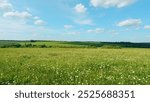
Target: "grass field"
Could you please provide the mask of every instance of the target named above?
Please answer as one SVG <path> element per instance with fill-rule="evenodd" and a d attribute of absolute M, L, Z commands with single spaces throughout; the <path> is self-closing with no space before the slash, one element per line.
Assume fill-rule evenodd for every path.
<path fill-rule="evenodd" d="M 24 84 L 37 85 L 41 84 L 48 85 L 83 85 L 81 84 L 88 85 L 110 85 L 114 84 L 125 85 L 130 84 L 135 85 L 140 84 L 145 85 L 150 84 L 150 49 L 128 48 L 116 49 L 94 48 L 4 48 L 6 49 L 0 48 L 0 84 L 13 84 L 17 85 Z"/>
<path fill-rule="evenodd" d="M 101 42 L 87 41 L 83 42 L 79 41 L 47 41 L 35 40 L 23 41 L 7 40 L 0 40 L 0 48 L 101 48 L 99 47 L 104 48 L 118 48 L 116 49 L 121 48 L 150 48 L 150 43 L 139 43 L 123 42 Z"/>

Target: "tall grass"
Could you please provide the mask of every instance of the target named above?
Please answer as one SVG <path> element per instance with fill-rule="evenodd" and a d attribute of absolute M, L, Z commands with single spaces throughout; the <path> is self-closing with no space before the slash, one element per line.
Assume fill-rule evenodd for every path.
<path fill-rule="evenodd" d="M 0 84 L 23 85 L 21 84 L 30 85 L 68 85 L 104 85 L 113 84 L 122 85 L 126 84 L 126 85 L 130 84 L 134 85 L 141 84 L 150 84 L 150 49 L 112 49 L 90 48 L 92 49 L 82 48 L 77 49 L 71 48 L 66 49 L 64 48 L 22 48 L 18 49 L 10 48 L 0 49 Z"/>

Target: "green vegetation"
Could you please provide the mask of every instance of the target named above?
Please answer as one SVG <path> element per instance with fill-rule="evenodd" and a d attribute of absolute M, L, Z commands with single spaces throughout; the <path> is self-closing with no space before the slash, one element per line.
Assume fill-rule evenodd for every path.
<path fill-rule="evenodd" d="M 100 48 L 98 47 L 107 48 L 150 48 L 150 43 L 138 43 L 122 42 L 85 42 L 73 41 L 75 42 L 67 41 L 41 41 L 35 40 L 32 40 L 28 41 L 0 41 L 0 48 Z"/>
<path fill-rule="evenodd" d="M 20 49 L 14 48 L 0 48 L 0 83 L 5 85 L 10 84 L 20 85 L 21 84 L 37 85 L 42 84 L 51 85 L 49 84 L 56 85 L 72 85 L 77 84 L 82 85 L 82 84 L 86 85 L 113 84 L 131 84 L 135 85 L 140 84 L 150 84 L 150 49 L 128 48 L 117 49 L 111 48 L 104 48 L 66 48 L 18 48 Z M 78 45 L 81 46 L 83 45 Z"/>

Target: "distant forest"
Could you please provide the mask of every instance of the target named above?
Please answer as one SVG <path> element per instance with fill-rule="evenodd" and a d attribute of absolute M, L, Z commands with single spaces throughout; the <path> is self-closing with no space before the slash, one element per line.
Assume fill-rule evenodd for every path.
<path fill-rule="evenodd" d="M 148 43 L 139 43 L 123 42 L 102 42 L 86 41 L 85 42 L 79 41 L 55 41 L 35 40 L 25 41 L 9 40 L 0 40 L 0 48 L 100 48 L 98 47 L 105 48 L 150 48 L 150 42 Z"/>

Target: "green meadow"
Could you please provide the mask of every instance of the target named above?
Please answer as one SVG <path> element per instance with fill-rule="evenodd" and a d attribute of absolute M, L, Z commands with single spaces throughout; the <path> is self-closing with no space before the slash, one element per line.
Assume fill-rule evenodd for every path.
<path fill-rule="evenodd" d="M 29 48 L 25 47 L 17 48 L 0 48 L 0 84 L 3 85 L 130 85 L 146 85 L 150 84 L 150 48 L 122 48 L 117 46 L 113 47 L 109 45 L 103 45 L 103 47 L 97 47 L 102 45 L 98 44 L 94 46 L 93 42 L 92 44 L 86 43 L 73 43 L 69 44 L 65 42 L 61 43 L 62 42 L 52 42 L 49 44 L 43 43 L 47 46 L 44 48 L 36 47 L 42 43 L 38 42 L 33 42 L 32 45 L 32 49 L 30 45 Z M 18 42 L 23 46 L 31 43 L 32 42 Z M 33 45 L 38 45 L 34 47 Z M 3 45 L 5 44 L 0 44 Z"/>

